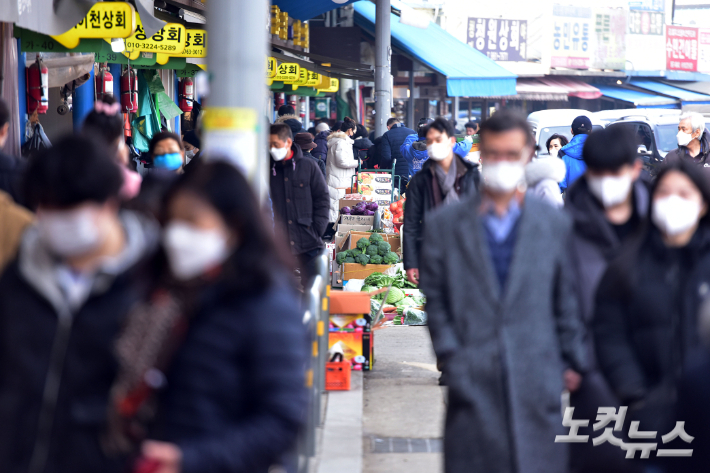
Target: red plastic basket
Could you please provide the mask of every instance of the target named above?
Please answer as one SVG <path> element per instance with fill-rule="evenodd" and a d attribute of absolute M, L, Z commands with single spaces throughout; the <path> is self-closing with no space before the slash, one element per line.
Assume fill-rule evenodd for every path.
<path fill-rule="evenodd" d="M 350 390 L 351 386 L 351 366 L 349 362 L 345 361 L 341 362 L 327 362 L 325 368 L 326 372 L 325 383 L 326 390 Z"/>

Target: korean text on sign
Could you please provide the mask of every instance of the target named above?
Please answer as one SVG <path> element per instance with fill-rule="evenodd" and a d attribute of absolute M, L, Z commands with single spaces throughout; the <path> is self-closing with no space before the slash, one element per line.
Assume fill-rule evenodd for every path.
<path fill-rule="evenodd" d="M 147 37 L 141 23 L 139 22 L 135 34 L 126 40 L 126 50 L 131 60 L 138 59 L 140 52 L 153 52 L 157 54 L 156 61 L 159 64 L 166 64 L 171 56 L 176 56 L 184 51 L 186 40 L 186 31 L 184 25 L 173 23 L 168 23 L 151 37 Z"/>
<path fill-rule="evenodd" d="M 550 66 L 583 69 L 589 68 L 591 55 L 590 38 L 592 17 L 591 9 L 587 8 L 554 5 L 553 12 L 553 48 Z"/>
<path fill-rule="evenodd" d="M 493 60 L 508 61 L 525 61 L 527 54 L 527 20 L 520 20 L 468 18 L 467 43 L 472 47 L 485 54 Z"/>
<path fill-rule="evenodd" d="M 80 22 L 70 30 L 60 35 L 51 36 L 57 41 L 64 46 L 71 49 L 78 46 L 81 38 L 127 38 L 134 32 L 136 25 L 136 14 L 132 5 L 124 2 L 102 2 L 94 5 Z"/>
<path fill-rule="evenodd" d="M 666 65 L 668 70 L 697 71 L 698 59 L 698 28 L 670 26 L 666 26 Z"/>

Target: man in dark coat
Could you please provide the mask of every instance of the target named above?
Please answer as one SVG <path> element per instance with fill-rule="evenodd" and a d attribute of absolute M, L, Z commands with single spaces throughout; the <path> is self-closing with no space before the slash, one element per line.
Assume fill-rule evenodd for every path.
<path fill-rule="evenodd" d="M 409 280 L 416 284 L 419 278 L 419 257 L 426 218 L 430 212 L 444 203 L 446 197 L 437 179 L 437 171 L 438 167 L 448 173 L 453 163 L 455 170 L 455 179 L 452 191 L 456 193 L 459 199 L 476 193 L 480 178 L 478 165 L 462 159 L 453 152 L 455 140 L 455 132 L 452 126 L 444 126 L 445 120 L 437 122 L 426 136 L 427 143 L 442 140 L 452 143 L 451 153 L 444 160 L 429 159 L 425 162 L 421 171 L 414 175 L 407 190 L 407 198 L 405 206 L 403 232 L 403 263 Z"/>
<path fill-rule="evenodd" d="M 612 127 L 592 133 L 586 141 L 583 152 L 584 161 L 587 166 L 586 174 L 577 180 L 567 193 L 565 209 L 573 219 L 573 231 L 569 246 L 573 281 L 580 305 L 580 312 L 586 328 L 585 343 L 590 367 L 577 391 L 571 393 L 570 401 L 576 419 L 596 419 L 598 407 L 609 406 L 618 406 L 618 402 L 596 365 L 592 332 L 592 320 L 594 312 L 594 299 L 601 279 L 610 261 L 618 255 L 622 245 L 631 240 L 643 229 L 647 219 L 650 200 L 649 183 L 641 178 L 642 162 L 638 160 L 634 137 L 623 127 Z M 597 446 L 587 443 L 572 443 L 571 448 L 572 469 L 578 473 L 615 472 L 625 472 L 633 465 L 625 459 L 625 451 L 608 443 Z M 579 429 L 580 435 L 593 435 L 593 429 L 591 425 Z"/>
<path fill-rule="evenodd" d="M 25 231 L 17 259 L 7 267 L 0 281 L 0 458 L 3 472 L 84 473 L 125 471 L 125 465 L 119 460 L 106 458 L 99 442 L 105 427 L 109 393 L 117 368 L 113 350 L 113 343 L 129 310 L 142 296 L 146 260 L 157 246 L 158 226 L 129 211 L 119 212 L 118 199 L 122 176 L 109 151 L 85 138 L 68 137 L 31 159 L 27 172 L 29 204 L 38 207 L 37 224 Z"/>
<path fill-rule="evenodd" d="M 388 131 L 382 135 L 380 169 L 390 169 L 395 162 L 395 174 L 401 178 L 400 188 L 405 189 L 409 179 L 409 170 L 407 161 L 402 155 L 400 149 L 406 137 L 417 132 L 408 128 L 395 118 L 390 118 L 387 122 Z"/>
<path fill-rule="evenodd" d="M 272 125 L 270 129 L 271 165 L 270 187 L 275 219 L 280 222 L 286 230 L 291 251 L 298 258 L 305 280 L 315 274 L 315 261 L 324 248 L 324 244 L 321 238 L 325 231 L 328 222 L 330 203 L 330 197 L 324 176 L 313 159 L 304 158 L 300 147 L 293 140 L 289 126 L 283 123 Z"/>
<path fill-rule="evenodd" d="M 21 185 L 22 175 L 24 168 L 23 163 L 16 157 L 5 154 L 0 151 L 0 189 L 10 195 L 16 203 L 22 203 L 21 194 Z M 0 150 L 4 147 L 9 135 L 9 126 L 10 112 L 5 102 L 0 98 Z"/>
<path fill-rule="evenodd" d="M 578 318 L 576 298 L 572 289 L 565 246 L 559 243 L 569 236 L 570 224 L 564 214 L 533 197 L 525 198 L 520 183 L 524 178 L 524 166 L 532 157 L 535 144 L 525 117 L 505 110 L 498 112 L 481 127 L 481 155 L 484 162 L 482 197 L 470 197 L 436 211 L 427 218 L 421 254 L 421 288 L 427 298 L 428 325 L 437 359 L 444 360 L 449 377 L 448 408 L 445 427 L 444 448 L 445 472 L 546 473 L 564 473 L 568 471 L 567 444 L 554 442 L 555 436 L 568 433 L 562 424 L 561 399 L 565 366 L 582 373 L 585 367 L 582 327 Z"/>
<path fill-rule="evenodd" d="M 297 145 L 301 148 L 304 158 L 310 158 L 316 163 L 325 177 L 325 162 L 318 158 L 313 155 L 312 152 L 317 146 L 314 142 L 313 137 L 310 133 L 300 133 L 296 135 L 294 140 Z"/>
<path fill-rule="evenodd" d="M 681 115 L 678 127 L 679 131 L 678 136 L 678 148 L 671 151 L 665 157 L 664 164 L 670 165 L 682 159 L 688 159 L 697 165 L 703 168 L 706 173 L 710 173 L 710 160 L 707 159 L 710 154 L 710 135 L 705 128 L 705 119 L 700 113 L 694 112 L 689 112 Z"/>

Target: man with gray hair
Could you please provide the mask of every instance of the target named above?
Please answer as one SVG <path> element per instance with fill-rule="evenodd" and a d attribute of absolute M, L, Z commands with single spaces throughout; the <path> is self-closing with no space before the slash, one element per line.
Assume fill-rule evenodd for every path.
<path fill-rule="evenodd" d="M 688 112 L 681 115 L 677 133 L 678 148 L 669 152 L 666 156 L 665 163 L 670 165 L 682 159 L 690 159 L 696 164 L 705 168 L 710 172 L 710 161 L 708 158 L 710 155 L 710 137 L 705 128 L 705 118 L 700 113 L 694 112 Z"/>

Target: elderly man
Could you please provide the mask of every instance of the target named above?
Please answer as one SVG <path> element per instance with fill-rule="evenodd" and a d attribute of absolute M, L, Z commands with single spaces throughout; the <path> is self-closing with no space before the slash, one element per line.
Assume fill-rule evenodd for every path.
<path fill-rule="evenodd" d="M 569 467 L 566 444 L 554 443 L 555 435 L 567 433 L 562 425 L 560 396 L 565 385 L 570 391 L 577 388 L 586 365 L 582 332 L 565 243 L 572 227 L 564 214 L 524 192 L 524 166 L 532 157 L 535 144 L 525 117 L 508 111 L 500 111 L 481 125 L 481 158 L 484 162 L 481 198 L 475 195 L 444 207 L 428 216 L 424 231 L 420 268 L 421 288 L 427 298 L 428 325 L 437 358 L 444 363 L 449 385 L 444 445 L 445 472 L 528 473 L 565 473 Z"/>
<path fill-rule="evenodd" d="M 705 168 L 710 172 L 710 161 L 707 159 L 710 154 L 710 137 L 705 128 L 705 119 L 700 113 L 694 112 L 689 112 L 681 115 L 677 135 L 678 148 L 669 152 L 666 157 L 664 162 L 669 165 L 682 159 L 687 159 L 691 160 L 696 164 Z"/>

